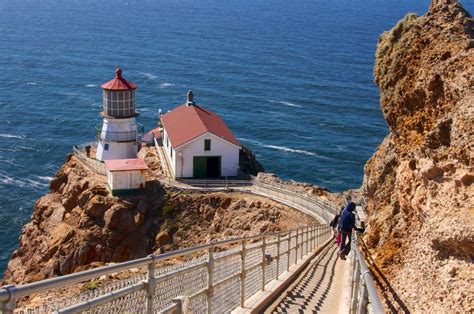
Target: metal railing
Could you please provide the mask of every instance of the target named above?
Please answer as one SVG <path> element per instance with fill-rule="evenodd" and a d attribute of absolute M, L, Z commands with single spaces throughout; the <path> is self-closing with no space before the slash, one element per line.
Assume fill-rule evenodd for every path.
<path fill-rule="evenodd" d="M 144 131 L 144 126 L 138 123 L 137 124 L 137 130 L 135 131 L 120 132 L 108 131 L 103 131 L 102 124 L 97 125 L 95 129 L 96 129 L 96 138 L 103 141 L 122 142 L 139 141 L 143 137 Z"/>
<path fill-rule="evenodd" d="M 384 308 L 374 284 L 372 277 L 372 274 L 367 266 L 364 257 L 357 246 L 356 239 L 355 241 L 356 235 L 352 239 L 353 249 L 354 253 L 351 260 L 352 277 L 351 294 L 351 313 L 384 313 Z"/>
<path fill-rule="evenodd" d="M 86 147 L 88 146 L 92 149 L 97 150 L 97 142 L 88 142 L 90 143 L 86 143 L 78 145 L 73 146 L 73 153 L 76 158 L 84 165 L 94 172 L 101 175 L 106 175 L 105 164 L 102 162 L 87 156 Z"/>
<path fill-rule="evenodd" d="M 35 313 L 75 313 L 85 311 L 92 313 L 115 312 L 144 312 L 149 313 L 160 312 L 171 313 L 185 311 L 215 313 L 228 312 L 240 306 L 244 306 L 246 300 L 256 293 L 263 290 L 268 283 L 277 279 L 299 261 L 325 243 L 332 236 L 331 229 L 327 226 L 314 226 L 314 225 L 283 232 L 221 241 L 197 246 L 94 269 L 19 286 L 6 286 L 0 289 L 1 310 L 3 314 L 28 312 Z M 146 273 L 130 279 L 124 284 L 116 284 L 112 287 L 98 288 L 93 292 L 75 297 L 66 297 L 62 300 L 50 300 L 45 304 L 32 309 L 16 309 L 16 303 L 20 298 L 53 289 L 68 287 L 88 280 L 146 266 Z M 170 266 L 159 266 L 173 261 L 178 263 Z"/>
<path fill-rule="evenodd" d="M 353 233 L 351 240 L 352 241 L 351 246 L 353 248 L 353 252 L 351 260 L 351 273 L 352 277 L 351 282 L 351 291 L 350 312 L 359 314 L 372 313 L 381 314 L 385 312 L 379 295 L 376 289 L 372 278 L 372 274 L 368 267 L 362 254 L 357 244 L 358 241 L 363 242 L 362 238 L 358 236 L 357 231 Z M 363 203 L 359 205 L 365 205 L 365 198 L 363 198 Z M 346 206 L 348 202 L 346 198 L 345 202 Z"/>
<path fill-rule="evenodd" d="M 253 177 L 252 182 L 252 187 L 255 191 L 264 193 L 271 196 L 277 200 L 287 201 L 293 204 L 299 205 L 298 209 L 311 215 L 318 217 L 323 222 L 329 224 L 335 214 L 339 212 L 339 208 L 336 204 L 313 195 L 303 190 L 291 188 L 287 186 L 277 183 L 264 181 Z"/>
<path fill-rule="evenodd" d="M 249 186 L 253 184 L 253 182 L 249 180 L 244 180 L 231 178 L 231 179 L 226 178 L 224 179 L 177 179 L 177 181 L 188 185 L 196 187 L 211 188 L 228 187 Z"/>

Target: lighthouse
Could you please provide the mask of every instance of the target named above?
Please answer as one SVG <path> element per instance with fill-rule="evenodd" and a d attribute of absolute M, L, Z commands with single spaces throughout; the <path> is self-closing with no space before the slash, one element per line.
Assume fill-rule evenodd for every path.
<path fill-rule="evenodd" d="M 113 79 L 101 85 L 103 92 L 103 110 L 101 114 L 103 118 L 103 123 L 96 128 L 98 141 L 96 159 L 100 161 L 119 159 L 125 159 L 136 158 L 137 152 L 137 142 L 140 136 L 143 132 L 143 126 L 137 126 L 135 119 L 138 114 L 135 109 L 135 95 L 136 85 L 122 77 L 122 69 L 117 68 Z"/>

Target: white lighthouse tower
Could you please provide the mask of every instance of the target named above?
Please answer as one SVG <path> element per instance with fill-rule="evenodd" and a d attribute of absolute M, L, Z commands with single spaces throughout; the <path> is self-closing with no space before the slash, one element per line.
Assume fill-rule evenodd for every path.
<path fill-rule="evenodd" d="M 100 86 L 103 88 L 103 112 L 101 113 L 103 118 L 103 124 L 97 128 L 97 132 L 98 144 L 97 148 L 96 159 L 101 161 L 117 159 L 123 159 L 136 158 L 137 154 L 137 142 L 139 135 L 143 132 L 142 128 L 138 127 L 135 118 L 138 114 L 135 110 L 135 93 L 136 85 L 128 81 L 123 78 L 121 68 L 116 68 L 116 77 Z"/>

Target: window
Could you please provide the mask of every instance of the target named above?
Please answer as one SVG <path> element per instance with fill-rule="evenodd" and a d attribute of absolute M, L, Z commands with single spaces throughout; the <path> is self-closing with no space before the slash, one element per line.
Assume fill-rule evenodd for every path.
<path fill-rule="evenodd" d="M 171 147 L 170 154 L 171 158 L 173 158 L 173 150 Z"/>
<path fill-rule="evenodd" d="M 211 149 L 211 140 L 209 139 L 205 139 L 204 142 L 204 150 L 206 151 L 210 151 Z"/>
<path fill-rule="evenodd" d="M 108 150 L 109 149 L 109 145 L 110 144 L 106 143 L 104 145 L 104 150 Z"/>
<path fill-rule="evenodd" d="M 170 138 L 166 137 L 166 144 L 168 148 L 169 146 L 169 139 Z"/>

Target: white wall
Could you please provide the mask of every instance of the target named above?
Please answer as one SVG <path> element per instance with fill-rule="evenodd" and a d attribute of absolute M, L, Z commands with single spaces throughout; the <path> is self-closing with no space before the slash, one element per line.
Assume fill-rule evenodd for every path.
<path fill-rule="evenodd" d="M 172 171 L 175 171 L 176 177 L 193 177 L 193 158 L 196 156 L 221 156 L 221 176 L 235 176 L 238 174 L 239 162 L 239 155 L 240 147 L 230 143 L 210 133 L 206 133 L 186 144 L 179 147 L 178 148 L 173 155 L 176 164 Z M 211 151 L 204 151 L 204 139 L 211 139 Z M 182 153 L 182 157 L 175 158 Z"/>
<path fill-rule="evenodd" d="M 170 142 L 167 134 L 165 129 L 163 127 L 163 146 L 165 150 L 166 154 L 166 158 L 168 158 L 168 161 L 171 167 L 173 174 L 176 174 L 176 152 L 173 148 L 171 144 L 171 140 Z"/>
<path fill-rule="evenodd" d="M 136 141 L 137 124 L 136 126 L 135 118 L 123 119 L 112 119 L 104 118 L 100 137 L 107 140 L 99 140 L 96 155 L 96 159 L 102 161 L 116 159 L 121 159 L 136 158 L 137 154 L 137 146 L 135 141 L 127 142 L 118 142 L 113 140 L 119 140 L 128 139 L 127 136 L 134 136 Z M 108 144 L 108 150 L 105 149 L 105 144 Z M 125 132 L 123 133 L 116 133 L 118 132 Z"/>
<path fill-rule="evenodd" d="M 145 184 L 145 174 L 144 170 L 134 170 L 132 171 L 112 171 L 114 172 L 107 171 L 107 176 L 109 185 L 112 190 L 118 190 L 137 189 L 144 188 Z"/>

